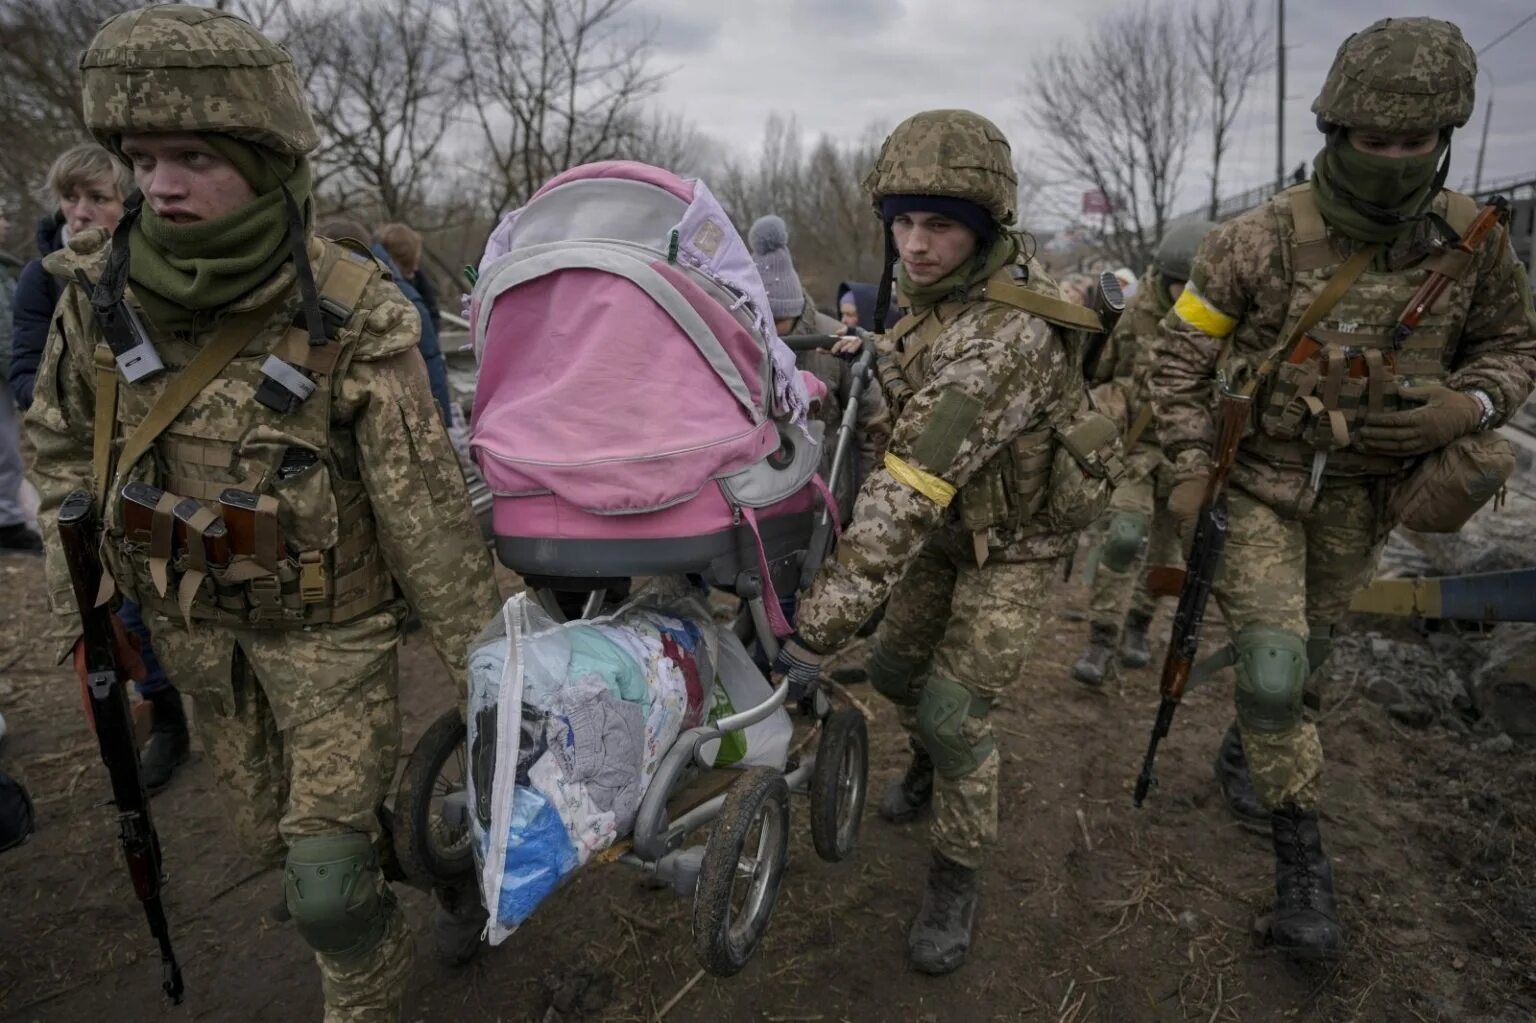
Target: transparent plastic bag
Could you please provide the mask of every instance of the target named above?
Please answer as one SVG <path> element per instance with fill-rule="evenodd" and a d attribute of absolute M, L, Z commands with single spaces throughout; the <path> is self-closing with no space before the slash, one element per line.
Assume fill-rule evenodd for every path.
<path fill-rule="evenodd" d="M 640 800 L 661 759 L 683 729 L 700 723 L 711 703 L 720 636 L 705 604 L 685 585 L 659 582 L 645 588 L 610 616 L 557 624 L 527 593 L 510 598 L 472 647 L 468 662 L 469 795 L 472 831 L 484 905 L 492 908 L 487 940 L 497 945 L 577 868 L 630 832 Z"/>

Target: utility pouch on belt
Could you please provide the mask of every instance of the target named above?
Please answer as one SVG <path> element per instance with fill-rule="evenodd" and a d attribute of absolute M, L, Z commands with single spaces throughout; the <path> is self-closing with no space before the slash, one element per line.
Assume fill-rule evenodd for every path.
<path fill-rule="evenodd" d="M 1125 474 L 1123 441 L 1120 429 L 1111 419 L 1086 407 L 1064 429 L 1055 431 L 1057 449 L 1052 461 L 1051 480 L 1046 496 L 1044 511 L 1051 524 L 1057 531 L 1068 532 L 1084 529 L 1098 519 L 1108 505 L 1113 490 Z"/>
<path fill-rule="evenodd" d="M 1406 479 L 1393 490 L 1388 509 L 1390 520 L 1419 532 L 1446 533 L 1459 531 L 1476 512 L 1500 492 L 1514 471 L 1515 457 L 1510 441 L 1496 432 L 1484 432 L 1464 436 L 1425 457 Z"/>

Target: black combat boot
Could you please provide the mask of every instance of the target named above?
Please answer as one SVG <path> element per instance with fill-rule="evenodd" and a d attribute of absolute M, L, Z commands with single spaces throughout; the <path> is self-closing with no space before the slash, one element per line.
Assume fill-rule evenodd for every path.
<path fill-rule="evenodd" d="M 1267 934 L 1271 944 L 1293 958 L 1313 960 L 1334 958 L 1342 952 L 1343 941 L 1334 894 L 1331 866 L 1321 842 L 1316 811 L 1301 811 L 1291 803 L 1272 814 L 1273 839 L 1276 856 L 1276 903 L 1268 921 Z"/>
<path fill-rule="evenodd" d="M 934 852 L 921 907 L 909 933 L 908 958 L 915 968 L 927 974 L 938 975 L 951 972 L 963 963 L 969 950 L 979 897 L 976 871 L 954 862 L 938 852 Z"/>
<path fill-rule="evenodd" d="M 1148 630 L 1153 616 L 1133 609 L 1127 615 L 1121 637 L 1120 652 L 1120 661 L 1122 665 L 1132 668 L 1142 668 L 1150 664 L 1151 654 L 1148 642 Z"/>
<path fill-rule="evenodd" d="M 926 749 L 914 740 L 912 746 L 912 759 L 903 777 L 891 783 L 884 793 L 878 808 L 879 817 L 894 824 L 908 823 L 926 814 L 931 807 L 933 795 L 934 765 Z"/>
<path fill-rule="evenodd" d="M 153 794 L 170 784 L 176 768 L 188 761 L 190 751 L 188 727 L 179 691 L 173 686 L 167 686 L 145 696 L 153 709 L 153 719 L 150 737 L 141 753 L 141 776 L 147 790 Z"/>
<path fill-rule="evenodd" d="M 440 961 L 449 966 L 461 966 L 470 962 L 478 953 L 482 944 L 481 939 L 489 916 L 482 904 L 478 888 L 471 879 L 452 886 L 433 886 L 435 902 L 432 924 L 435 954 Z"/>
<path fill-rule="evenodd" d="M 1266 834 L 1270 831 L 1271 813 L 1262 803 L 1253 788 L 1238 726 L 1234 721 L 1224 736 L 1214 763 L 1214 773 L 1229 812 L 1247 829 L 1259 834 Z"/>
<path fill-rule="evenodd" d="M 40 535 L 25 524 L 15 524 L 0 527 L 0 552 L 11 552 L 40 555 L 44 553 L 44 546 Z"/>
<path fill-rule="evenodd" d="M 1112 625 L 1093 623 L 1091 627 L 1090 646 L 1072 668 L 1072 678 L 1094 688 L 1101 686 L 1111 671 L 1111 661 L 1114 656 L 1117 642 L 1117 629 Z"/>

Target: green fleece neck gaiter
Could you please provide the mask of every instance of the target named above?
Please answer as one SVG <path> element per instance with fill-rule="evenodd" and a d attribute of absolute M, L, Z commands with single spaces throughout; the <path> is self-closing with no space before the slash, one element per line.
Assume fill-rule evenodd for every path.
<path fill-rule="evenodd" d="M 1343 132 L 1335 132 L 1314 160 L 1313 188 L 1320 212 L 1331 226 L 1360 243 L 1391 243 L 1416 222 L 1428 208 L 1437 190 L 1438 171 L 1449 142 L 1443 140 L 1432 153 L 1411 157 L 1385 157 L 1357 150 Z"/>
<path fill-rule="evenodd" d="M 1015 236 L 1004 231 L 995 239 L 982 259 L 970 258 L 943 278 L 930 284 L 920 285 L 913 283 L 908 276 L 904 264 L 898 263 L 896 273 L 901 291 L 914 308 L 924 308 L 939 304 L 957 293 L 962 295 L 975 283 L 986 280 L 1016 257 L 1018 251 Z"/>
<path fill-rule="evenodd" d="M 289 215 L 282 187 L 285 183 L 301 210 L 307 207 L 313 185 L 307 160 L 280 157 L 251 144 L 225 136 L 208 135 L 204 137 L 214 149 L 231 161 L 257 192 L 257 197 L 245 206 L 220 218 L 181 225 L 160 218 L 146 202 L 131 232 L 128 276 L 135 296 L 157 328 L 172 332 L 197 330 L 207 325 L 215 313 L 265 283 L 292 254 L 288 243 Z"/>

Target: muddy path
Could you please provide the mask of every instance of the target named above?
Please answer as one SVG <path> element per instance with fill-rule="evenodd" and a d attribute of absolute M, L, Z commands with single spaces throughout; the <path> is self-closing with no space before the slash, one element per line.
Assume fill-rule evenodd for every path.
<path fill-rule="evenodd" d="M 1210 777 L 1210 758 L 1231 714 L 1228 691 L 1219 684 L 1191 695 L 1160 758 L 1161 786 L 1143 810 L 1132 810 L 1129 790 L 1156 702 L 1153 671 L 1130 672 L 1103 692 L 1087 692 L 1067 675 L 1087 632 L 1066 613 L 1083 595 L 1070 587 L 1015 698 L 996 715 L 1004 760 L 1001 844 L 985 877 L 977 943 L 968 966 L 946 979 L 923 978 L 904 965 L 904 936 L 928 860 L 922 825 L 892 828 L 868 814 L 860 853 L 850 864 L 825 865 L 811 851 L 804 801 L 796 800 L 790 869 L 769 934 L 754 961 L 735 979 L 696 978 L 686 900 L 643 886 L 619 865 L 588 870 L 549 901 L 521 931 L 462 971 L 432 961 L 425 932 L 430 900 L 412 891 L 402 897 L 421 937 L 406 1021 L 641 1020 L 696 1021 L 982 1020 L 1125 1021 L 1527 1021 L 1536 1018 L 1536 757 L 1475 752 L 1462 737 L 1403 728 L 1355 691 L 1349 665 L 1338 665 L 1322 730 L 1328 757 L 1324 835 L 1334 859 L 1350 951 L 1331 968 L 1299 968 L 1254 945 L 1251 926 L 1273 891 L 1269 845 L 1225 817 Z M 318 1020 L 318 977 L 295 933 L 267 916 L 281 898 L 277 873 L 260 870 L 237 851 L 206 766 L 196 760 L 154 804 L 173 881 L 166 901 L 189 992 L 181 1008 L 161 1004 L 154 954 L 115 851 L 105 775 L 80 719 L 73 681 L 36 642 L 47 611 L 38 561 L 0 557 L 0 705 L 12 728 L 0 764 L 26 781 L 37 799 L 38 831 L 31 844 L 0 857 L 0 1019 L 29 1021 Z M 406 645 L 402 688 L 408 742 L 449 702 L 447 677 L 419 637 Z M 873 709 L 873 796 L 901 770 L 906 751 L 889 708 L 861 686 L 854 692 Z"/>

